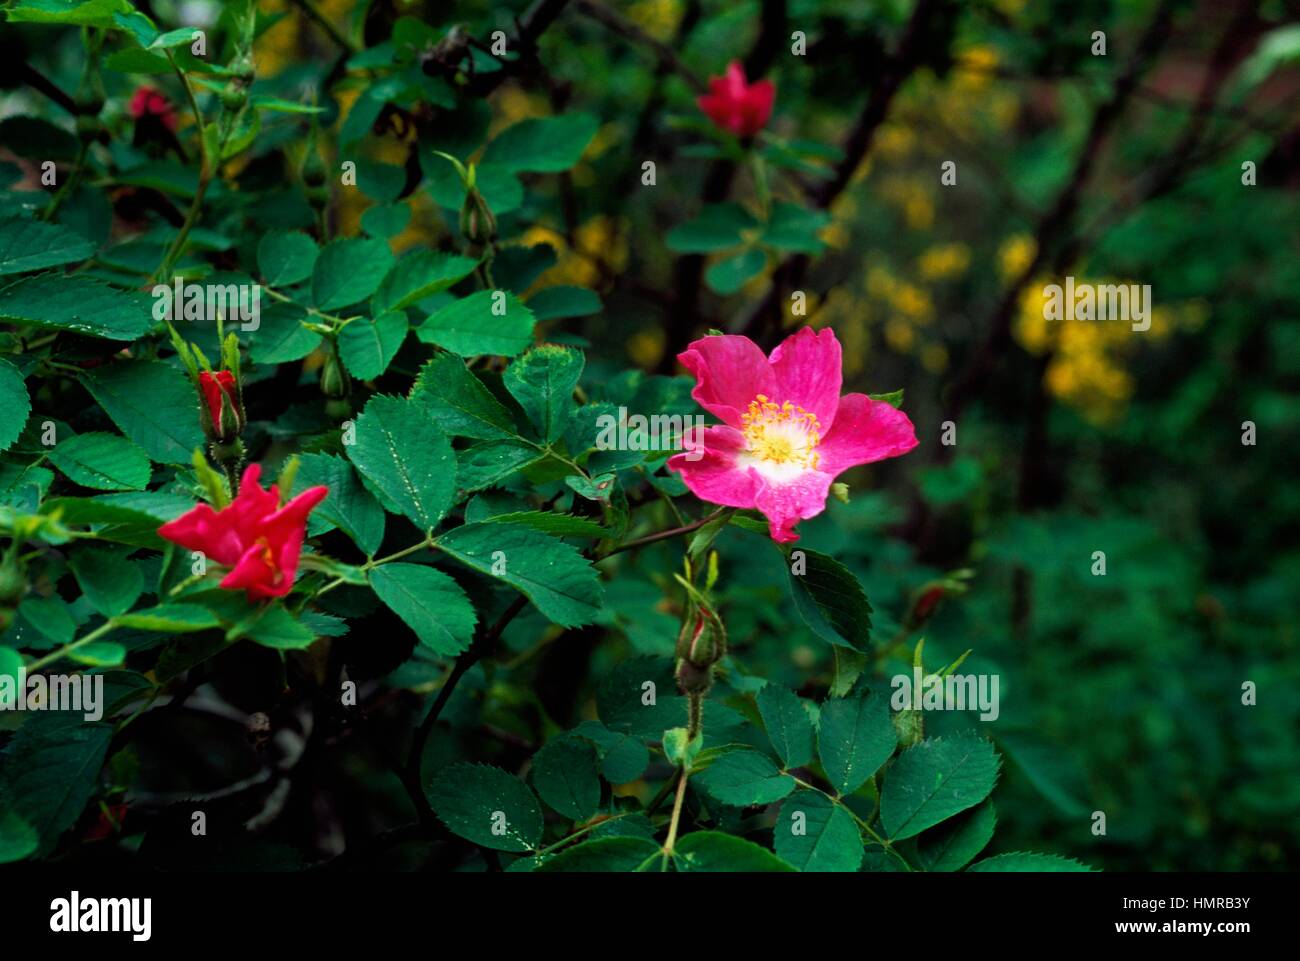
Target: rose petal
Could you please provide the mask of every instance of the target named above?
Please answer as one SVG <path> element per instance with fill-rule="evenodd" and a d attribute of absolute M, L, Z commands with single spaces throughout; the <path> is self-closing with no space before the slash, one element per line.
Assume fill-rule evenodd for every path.
<path fill-rule="evenodd" d="M 834 332 L 828 328 L 818 332 L 806 327 L 789 337 L 772 351 L 770 361 L 777 381 L 775 401 L 789 401 L 816 415 L 823 437 L 830 431 L 839 405 L 842 382 L 842 350 Z"/>
<path fill-rule="evenodd" d="M 821 471 L 808 471 L 786 482 L 774 484 L 763 478 L 756 469 L 751 468 L 750 472 L 760 483 L 754 505 L 768 518 L 770 535 L 776 542 L 791 542 L 799 539 L 792 527 L 801 520 L 815 516 L 823 511 L 833 477 Z"/>
<path fill-rule="evenodd" d="M 672 455 L 666 466 L 680 474 L 684 483 L 700 499 L 723 506 L 745 508 L 754 507 L 757 483 L 751 473 L 736 464 L 736 455 L 745 448 L 744 436 L 732 427 L 714 426 L 703 430 L 693 451 Z"/>
<path fill-rule="evenodd" d="M 741 415 L 759 393 L 772 397 L 776 388 L 776 378 L 762 350 L 749 338 L 735 335 L 715 335 L 696 340 L 677 359 L 696 377 L 697 383 L 692 392 L 692 397 L 705 408 L 729 425 L 738 429 L 742 427 Z"/>
<path fill-rule="evenodd" d="M 833 476 L 855 466 L 905 454 L 919 444 L 913 426 L 906 414 L 883 401 L 876 401 L 863 394 L 848 394 L 841 398 L 832 429 L 826 434 L 817 450 L 820 456 L 818 469 Z"/>

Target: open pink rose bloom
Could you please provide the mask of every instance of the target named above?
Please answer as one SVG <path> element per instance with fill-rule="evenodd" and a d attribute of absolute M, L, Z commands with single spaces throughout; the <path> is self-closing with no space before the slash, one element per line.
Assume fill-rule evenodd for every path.
<path fill-rule="evenodd" d="M 219 583 L 223 589 L 246 589 L 249 600 L 285 596 L 292 588 L 303 544 L 308 514 L 329 494 L 325 486 L 310 487 L 281 508 L 279 490 L 273 485 L 268 492 L 259 485 L 260 465 L 250 464 L 244 473 L 238 495 L 231 504 L 219 511 L 206 504 L 201 504 L 159 528 L 160 536 L 185 548 L 203 552 L 208 559 L 231 569 Z"/>
<path fill-rule="evenodd" d="M 841 347 L 832 331 L 803 328 L 766 355 L 747 336 L 713 335 L 693 342 L 677 359 L 696 377 L 693 399 L 724 422 L 693 438 L 694 451 L 673 455 L 667 463 L 699 499 L 724 506 L 756 509 L 767 517 L 772 538 L 780 543 L 798 540 L 794 525 L 822 512 L 834 477 L 851 467 L 905 454 L 918 444 L 913 424 L 901 410 L 863 394 L 840 395 L 842 383 Z"/>

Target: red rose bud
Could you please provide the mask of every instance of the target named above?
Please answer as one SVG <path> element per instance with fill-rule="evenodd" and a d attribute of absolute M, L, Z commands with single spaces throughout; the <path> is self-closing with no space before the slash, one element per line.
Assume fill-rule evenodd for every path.
<path fill-rule="evenodd" d="M 245 421 L 233 373 L 223 369 L 214 374 L 206 371 L 198 373 L 199 385 L 211 425 L 210 437 L 214 440 L 225 441 L 233 439 L 242 431 Z"/>
<path fill-rule="evenodd" d="M 229 505 L 218 511 L 203 503 L 158 529 L 160 536 L 187 549 L 203 552 L 209 560 L 231 569 L 218 585 L 229 590 L 244 589 L 250 601 L 287 595 L 292 588 L 302 549 L 308 515 L 329 494 L 326 486 L 311 487 L 281 507 L 279 490 L 274 484 L 268 492 L 259 485 L 261 465 L 251 464 L 244 473 L 238 495 Z"/>
<path fill-rule="evenodd" d="M 176 117 L 170 101 L 161 92 L 148 85 L 137 88 L 130 101 L 128 109 L 131 116 L 138 121 L 150 118 L 156 118 L 169 130 L 176 130 Z"/>
<path fill-rule="evenodd" d="M 747 83 L 743 68 L 739 62 L 733 61 L 728 67 L 725 77 L 709 78 L 710 93 L 697 98 L 697 104 L 718 128 L 742 138 L 752 137 L 765 127 L 771 115 L 775 94 L 775 87 L 771 80 L 762 80 L 752 84 Z"/>
<path fill-rule="evenodd" d="M 946 592 L 944 585 L 938 585 L 925 590 L 918 599 L 913 609 L 911 621 L 918 625 L 928 620 L 940 601 L 945 596 Z"/>

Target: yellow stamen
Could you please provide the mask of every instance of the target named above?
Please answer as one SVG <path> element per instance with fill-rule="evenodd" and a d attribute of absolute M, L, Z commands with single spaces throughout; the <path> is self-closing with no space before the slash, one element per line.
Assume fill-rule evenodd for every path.
<path fill-rule="evenodd" d="M 819 456 L 815 449 L 820 444 L 820 424 L 814 414 L 789 401 L 778 404 L 763 394 L 758 394 L 742 415 L 743 432 L 750 457 L 757 461 L 806 469 L 814 469 L 818 466 Z"/>

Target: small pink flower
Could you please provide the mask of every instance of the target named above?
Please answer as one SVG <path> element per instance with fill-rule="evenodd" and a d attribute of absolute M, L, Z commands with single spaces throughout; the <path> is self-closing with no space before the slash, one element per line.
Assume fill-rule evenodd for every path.
<path fill-rule="evenodd" d="M 707 428 L 695 440 L 696 449 L 670 457 L 668 467 L 680 473 L 686 486 L 700 499 L 728 507 L 757 509 L 768 518 L 771 537 L 780 543 L 798 540 L 794 525 L 823 511 L 833 479 L 848 468 L 905 454 L 917 445 L 914 427 L 906 415 L 889 404 L 861 394 L 840 395 L 842 381 L 841 348 L 832 330 L 801 329 L 767 355 L 747 336 L 713 335 L 693 342 L 677 359 L 697 378 L 692 397 L 724 424 Z"/>
<path fill-rule="evenodd" d="M 753 136 L 764 128 L 771 116 L 776 88 L 771 80 L 762 80 L 749 85 L 741 63 L 734 61 L 729 64 L 725 77 L 715 77 L 709 79 L 710 93 L 697 98 L 697 104 L 718 128 L 744 138 Z"/>

